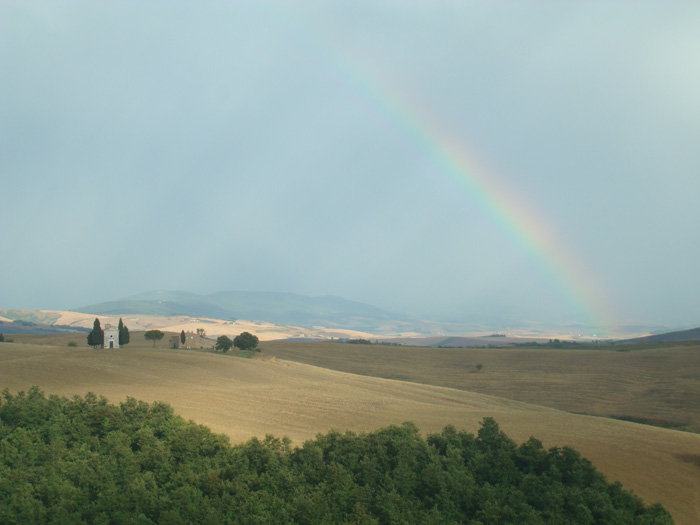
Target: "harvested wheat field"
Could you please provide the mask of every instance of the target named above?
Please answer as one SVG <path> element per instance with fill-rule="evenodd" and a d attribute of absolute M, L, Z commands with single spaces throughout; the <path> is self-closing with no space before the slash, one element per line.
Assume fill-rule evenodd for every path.
<path fill-rule="evenodd" d="M 204 329 L 209 336 L 230 335 L 247 331 L 255 333 L 261 341 L 309 337 L 318 338 L 369 337 L 370 334 L 354 330 L 317 327 L 312 328 L 278 324 L 260 321 L 238 319 L 234 321 L 178 315 L 169 316 L 136 314 L 117 316 L 88 314 L 73 311 L 51 310 L 18 310 L 24 314 L 24 318 L 35 322 L 68 326 L 76 328 L 92 328 L 95 317 L 99 318 L 103 326 L 107 324 L 117 325 L 120 317 L 132 331 L 143 331 L 154 329 L 178 333 L 182 330 L 193 332 L 200 328 Z M 11 320 L 0 316 L 0 321 L 12 322 Z M 60 337 L 60 335 L 52 334 L 47 337 Z M 76 334 L 62 334 L 70 337 Z"/>
<path fill-rule="evenodd" d="M 398 379 L 465 390 L 503 397 L 578 413 L 643 421 L 666 427 L 700 432 L 700 343 L 683 343 L 556 349 L 540 348 L 431 348 L 325 343 L 283 342 L 264 342 L 262 346 L 265 354 L 330 369 L 390 379 Z"/>
<path fill-rule="evenodd" d="M 621 481 L 624 487 L 633 490 L 649 504 L 658 501 L 665 505 L 679 523 L 697 523 L 700 519 L 700 435 L 570 413 L 554 409 L 457 389 L 356 375 L 273 358 L 245 359 L 196 351 L 155 349 L 140 345 L 117 350 L 98 350 L 0 342 L 0 386 L 17 392 L 36 384 L 47 393 L 70 396 L 93 391 L 116 403 L 129 396 L 148 401 L 161 400 L 170 403 L 178 414 L 229 435 L 233 443 L 268 434 L 287 435 L 296 443 L 330 429 L 370 430 L 393 423 L 412 420 L 425 432 L 436 431 L 449 424 L 474 432 L 484 416 L 493 416 L 506 433 L 520 443 L 533 434 L 548 446 L 572 446 L 590 459 L 609 479 Z"/>

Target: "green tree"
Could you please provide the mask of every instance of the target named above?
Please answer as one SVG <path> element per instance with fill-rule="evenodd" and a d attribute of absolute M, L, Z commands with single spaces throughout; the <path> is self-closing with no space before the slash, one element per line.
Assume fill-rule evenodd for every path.
<path fill-rule="evenodd" d="M 176 415 L 171 407 L 161 402 L 150 404 L 130 398 L 115 407 L 93 393 L 69 399 L 45 395 L 37 387 L 12 395 L 6 388 L 0 394 L 0 523 L 461 523 L 584 524 L 603 523 L 673 525 L 671 516 L 659 503 L 649 507 L 618 483 L 611 484 L 573 449 L 546 449 L 534 438 L 516 447 L 493 420 L 484 420 L 478 437 L 450 426 L 424 440 L 415 424 L 407 423 L 367 433 L 331 431 L 292 449 L 288 438 L 267 437 L 231 447 L 228 438 Z M 485 478 L 477 471 L 487 465 Z"/>
<path fill-rule="evenodd" d="M 184 345 L 186 341 L 186 337 L 185 332 L 186 331 L 182 330 L 180 336 L 180 343 Z"/>
<path fill-rule="evenodd" d="M 225 353 L 229 351 L 234 344 L 234 342 L 228 337 L 224 335 L 218 337 L 215 346 L 216 351 L 221 351 Z"/>
<path fill-rule="evenodd" d="M 259 341 L 258 337 L 248 332 L 244 332 L 236 336 L 233 340 L 233 345 L 237 348 L 244 350 L 253 350 L 257 349 Z"/>
<path fill-rule="evenodd" d="M 96 348 L 99 346 L 102 347 L 104 343 L 104 333 L 100 326 L 100 322 L 98 318 L 96 318 L 93 324 L 93 328 L 87 337 L 87 344 Z"/>
<path fill-rule="evenodd" d="M 146 340 L 152 340 L 153 342 L 153 346 L 155 349 L 155 343 L 163 338 L 165 334 L 162 331 L 158 330 L 150 330 L 146 332 L 145 332 L 144 336 Z"/>
<path fill-rule="evenodd" d="M 0 334 L 0 342 L 4 342 L 5 341 L 4 336 L 1 332 Z"/>
<path fill-rule="evenodd" d="M 120 318 L 118 326 L 119 340 L 119 346 L 123 346 L 129 343 L 130 339 L 130 334 L 128 328 L 123 323 L 122 319 Z"/>

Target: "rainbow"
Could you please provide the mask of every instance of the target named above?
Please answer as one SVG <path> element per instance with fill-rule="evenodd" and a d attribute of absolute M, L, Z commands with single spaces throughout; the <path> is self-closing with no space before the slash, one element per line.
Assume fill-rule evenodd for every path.
<path fill-rule="evenodd" d="M 334 47 L 330 38 L 325 38 L 324 45 L 315 48 L 316 53 L 325 54 L 323 61 L 367 100 L 415 143 L 418 148 L 429 156 L 447 178 L 522 252 L 528 256 L 545 281 L 549 282 L 575 320 L 601 336 L 608 330 L 610 317 L 597 280 L 587 269 L 581 258 L 552 228 L 551 223 L 535 213 L 534 208 L 508 186 L 473 153 L 419 106 L 409 100 L 401 89 L 391 84 L 379 72 L 368 69 L 371 60 L 360 61 Z"/>

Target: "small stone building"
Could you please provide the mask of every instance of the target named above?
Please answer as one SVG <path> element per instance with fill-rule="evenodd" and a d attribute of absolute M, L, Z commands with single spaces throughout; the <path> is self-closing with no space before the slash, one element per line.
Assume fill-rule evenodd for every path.
<path fill-rule="evenodd" d="M 109 324 L 106 324 L 104 330 L 104 348 L 119 348 L 119 334 L 118 327 L 115 327 Z"/>
<path fill-rule="evenodd" d="M 214 348 L 215 344 L 215 341 L 206 337 L 206 333 L 204 329 L 198 328 L 195 333 L 189 331 L 185 333 L 185 342 L 181 346 L 188 349 L 197 348 L 201 349 L 206 348 Z M 179 335 L 178 340 L 179 342 Z"/>

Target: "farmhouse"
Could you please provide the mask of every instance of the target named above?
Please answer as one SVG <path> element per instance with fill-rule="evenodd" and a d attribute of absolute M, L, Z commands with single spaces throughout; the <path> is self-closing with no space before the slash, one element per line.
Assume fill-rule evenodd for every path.
<path fill-rule="evenodd" d="M 198 328 L 195 333 L 190 331 L 185 332 L 185 342 L 182 343 L 179 335 L 171 337 L 171 344 L 173 348 L 178 348 L 182 347 L 188 349 L 197 348 L 201 349 L 206 348 L 214 348 L 215 344 L 215 341 L 206 337 L 206 333 L 204 329 Z"/>
<path fill-rule="evenodd" d="M 106 324 L 104 330 L 104 348 L 119 348 L 119 333 L 118 328 L 113 326 L 109 324 Z"/>

